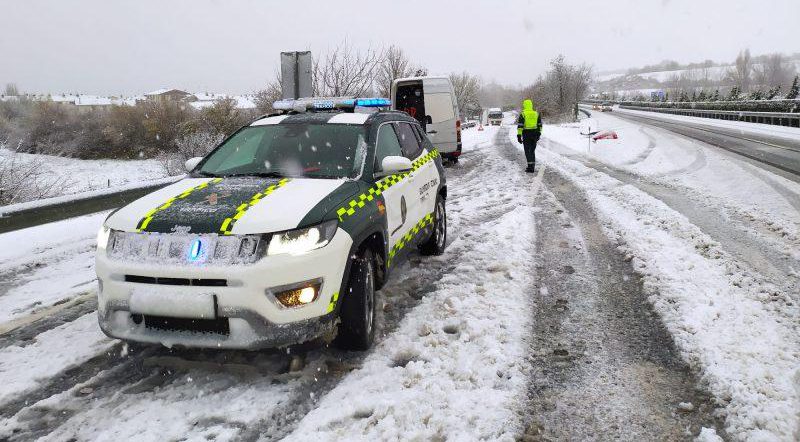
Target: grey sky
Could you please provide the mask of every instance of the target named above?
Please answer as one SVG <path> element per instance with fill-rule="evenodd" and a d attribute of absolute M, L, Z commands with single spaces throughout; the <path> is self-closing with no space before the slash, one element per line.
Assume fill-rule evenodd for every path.
<path fill-rule="evenodd" d="M 311 50 L 318 54 L 347 37 L 355 46 L 398 44 L 415 60 L 436 73 L 466 70 L 505 84 L 530 83 L 546 66 L 547 61 L 561 52 L 571 61 L 593 63 L 599 71 L 654 63 L 668 58 L 680 61 L 732 60 L 740 49 L 748 47 L 755 53 L 800 51 L 799 0 L 614 0 L 594 1 L 406 0 L 401 2 L 348 0 L 221 1 L 201 0 L 183 1 L 21 0 L 2 2 L 0 25 L 0 84 L 16 82 L 23 91 L 52 92 L 72 91 L 102 94 L 134 94 L 167 86 L 199 91 L 242 93 L 258 89 L 275 71 L 280 50 Z"/>

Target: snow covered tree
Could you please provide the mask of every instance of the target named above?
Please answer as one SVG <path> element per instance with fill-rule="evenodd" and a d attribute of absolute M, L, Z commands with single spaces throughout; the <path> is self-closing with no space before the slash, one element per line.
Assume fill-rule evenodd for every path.
<path fill-rule="evenodd" d="M 777 86 L 772 88 L 766 93 L 766 97 L 764 97 L 768 100 L 772 100 L 776 98 L 780 93 L 781 89 L 780 85 Z"/>
<path fill-rule="evenodd" d="M 788 99 L 797 99 L 799 94 L 800 94 L 800 84 L 798 84 L 800 80 L 800 76 L 796 75 L 790 88 L 785 98 Z"/>
<path fill-rule="evenodd" d="M 695 102 L 698 101 L 697 94 L 695 90 L 692 91 L 691 102 Z"/>
<path fill-rule="evenodd" d="M 719 101 L 720 99 L 720 93 L 719 88 L 717 88 L 714 93 L 712 97 L 711 96 L 710 101 Z"/>
<path fill-rule="evenodd" d="M 731 90 L 727 98 L 728 101 L 739 101 L 741 98 L 741 94 L 740 90 L 738 86 L 734 86 Z"/>
<path fill-rule="evenodd" d="M 760 88 L 751 92 L 748 98 L 751 100 L 763 100 L 764 98 L 764 92 Z"/>
<path fill-rule="evenodd" d="M 706 94 L 705 90 L 701 90 L 697 97 L 696 96 L 697 101 L 706 101 L 708 100 L 708 96 Z"/>

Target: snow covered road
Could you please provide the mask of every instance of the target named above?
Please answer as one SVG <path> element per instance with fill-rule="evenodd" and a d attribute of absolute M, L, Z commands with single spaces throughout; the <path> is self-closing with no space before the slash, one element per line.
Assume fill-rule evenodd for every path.
<path fill-rule="evenodd" d="M 450 240 L 446 254 L 433 258 L 414 255 L 380 292 L 379 333 L 375 347 L 364 354 L 311 345 L 261 352 L 190 350 L 129 346 L 107 338 L 96 327 L 92 261 L 93 238 L 104 213 L 0 235 L 0 432 L 0 439 L 87 440 L 446 440 L 690 440 L 702 433 L 705 440 L 795 440 L 800 422 L 798 400 L 800 273 L 800 185 L 707 145 L 658 129 L 600 114 L 596 123 L 620 132 L 621 140 L 590 144 L 579 133 L 580 125 L 548 126 L 539 147 L 537 175 L 526 174 L 511 126 L 464 131 L 465 153 L 458 165 L 448 168 Z"/>

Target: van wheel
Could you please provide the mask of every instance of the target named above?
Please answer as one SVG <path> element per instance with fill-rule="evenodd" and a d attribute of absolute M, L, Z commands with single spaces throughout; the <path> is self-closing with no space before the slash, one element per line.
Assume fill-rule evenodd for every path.
<path fill-rule="evenodd" d="M 353 261 L 340 312 L 340 318 L 341 322 L 334 343 L 339 348 L 349 350 L 368 350 L 374 341 L 376 293 L 375 286 L 374 259 L 371 250 L 366 249 Z"/>
<path fill-rule="evenodd" d="M 436 204 L 433 216 L 433 231 L 429 239 L 420 245 L 420 250 L 422 254 L 429 255 L 441 255 L 444 251 L 446 246 L 447 232 L 447 223 L 445 205 L 445 201 L 441 195 L 437 195 Z"/>

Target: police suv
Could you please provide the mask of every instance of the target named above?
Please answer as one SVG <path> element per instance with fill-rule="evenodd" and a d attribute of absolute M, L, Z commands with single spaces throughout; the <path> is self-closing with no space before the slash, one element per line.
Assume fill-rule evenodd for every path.
<path fill-rule="evenodd" d="M 366 349 L 371 345 L 375 331 L 375 294 L 408 251 L 417 247 L 423 254 L 442 254 L 446 241 L 446 186 L 441 159 L 417 121 L 405 113 L 385 110 L 391 103 L 385 99 L 310 99 L 278 101 L 274 107 L 282 112 L 260 118 L 234 133 L 205 157 L 187 160 L 187 178 L 147 195 L 111 213 L 99 232 L 96 260 L 99 324 L 107 335 L 125 340 L 183 346 L 231 348 L 279 347 L 319 338 L 332 339 L 343 348 Z"/>

